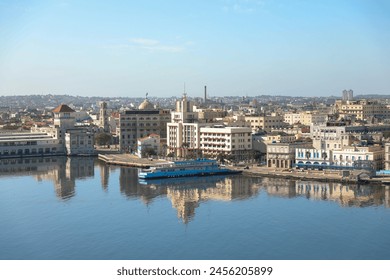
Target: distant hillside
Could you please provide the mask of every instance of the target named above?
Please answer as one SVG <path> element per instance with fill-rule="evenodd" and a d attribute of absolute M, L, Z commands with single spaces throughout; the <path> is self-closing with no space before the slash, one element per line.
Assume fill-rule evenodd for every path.
<path fill-rule="evenodd" d="M 353 98 L 357 99 L 390 99 L 390 95 L 373 94 L 365 94 L 363 95 L 358 95 Z"/>

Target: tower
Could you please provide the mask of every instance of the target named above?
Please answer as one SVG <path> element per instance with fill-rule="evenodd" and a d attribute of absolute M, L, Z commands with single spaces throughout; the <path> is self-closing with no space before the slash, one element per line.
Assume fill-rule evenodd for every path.
<path fill-rule="evenodd" d="M 100 114 L 99 119 L 100 123 L 100 127 L 103 128 L 104 132 L 109 132 L 109 127 L 107 111 L 107 103 L 103 101 L 101 102 L 100 103 Z"/>

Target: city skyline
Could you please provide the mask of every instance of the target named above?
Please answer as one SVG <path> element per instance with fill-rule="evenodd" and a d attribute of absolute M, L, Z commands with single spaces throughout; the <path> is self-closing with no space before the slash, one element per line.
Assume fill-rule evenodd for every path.
<path fill-rule="evenodd" d="M 386 75 L 390 70 L 390 57 L 387 53 L 390 37 L 387 31 L 390 26 L 390 20 L 387 16 L 390 6 L 386 1 L 353 1 L 349 0 L 320 2 L 304 1 L 256 1 L 252 0 L 182 1 L 101 2 L 85 1 L 81 3 L 70 1 L 0 1 L 0 95 L 47 94 L 64 94 L 86 96 L 143 97 L 147 91 L 151 96 L 168 97 L 181 94 L 185 89 L 192 97 L 203 97 L 203 86 L 207 84 L 209 96 L 257 95 L 322 96 L 339 95 L 343 89 L 353 89 L 356 94 L 390 94 L 390 83 Z"/>

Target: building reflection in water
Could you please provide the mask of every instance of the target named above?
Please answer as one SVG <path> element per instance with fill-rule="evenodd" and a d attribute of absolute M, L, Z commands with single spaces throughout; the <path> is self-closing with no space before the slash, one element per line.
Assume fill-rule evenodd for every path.
<path fill-rule="evenodd" d="M 195 177 L 144 181 L 138 181 L 138 169 L 115 166 L 109 166 L 90 157 L 57 157 L 53 158 L 46 157 L 42 158 L 0 159 L 0 178 L 6 176 L 34 176 L 38 181 L 47 180 L 52 181 L 58 198 L 65 200 L 69 199 L 75 195 L 76 181 L 81 179 L 94 177 L 94 165 L 96 164 L 99 168 L 102 190 L 107 191 L 109 187 L 110 173 L 119 171 L 119 188 L 122 195 L 130 199 L 139 199 L 147 205 L 151 204 L 156 197 L 167 197 L 171 202 L 177 213 L 178 218 L 186 224 L 195 218 L 196 209 L 205 201 L 227 201 L 244 200 L 260 194 L 261 189 L 270 196 L 289 198 L 305 197 L 306 199 L 333 201 L 344 207 L 390 206 L 390 186 L 346 185 L 341 183 L 327 182 L 299 181 L 287 180 L 283 178 L 255 177 L 249 177 L 241 175 L 229 176 L 216 176 L 193 178 Z M 117 182 L 111 182 L 111 186 L 116 186 Z"/>
<path fill-rule="evenodd" d="M 385 207 L 389 207 L 389 201 L 386 197 L 388 196 L 388 188 L 379 186 L 375 187 L 364 185 L 346 185 L 341 183 L 329 182 L 324 182 L 296 181 L 296 188 L 297 195 L 304 196 L 310 199 L 317 200 L 324 200 L 333 201 L 345 207 L 356 207 L 379 206 L 383 204 Z"/>
<path fill-rule="evenodd" d="M 7 159 L 0 160 L 0 176 L 9 175 L 25 176 L 28 175 L 35 177 L 39 181 L 47 180 L 48 181 L 52 181 L 55 189 L 56 196 L 63 200 L 67 200 L 75 195 L 75 190 L 76 180 L 95 176 L 94 175 L 94 158 L 86 157 L 73 157 L 69 158 L 65 157 L 39 157 L 35 158 L 29 158 Z"/>
<path fill-rule="evenodd" d="M 97 161 L 97 165 L 99 166 L 100 173 L 101 185 L 104 191 L 108 191 L 109 178 L 110 172 L 110 166 L 101 161 Z"/>
<path fill-rule="evenodd" d="M 185 178 L 167 179 L 147 181 L 140 181 L 141 185 L 144 185 L 143 189 L 159 190 L 159 194 L 166 193 L 167 198 L 171 200 L 172 205 L 177 211 L 177 216 L 186 224 L 194 218 L 196 208 L 203 202 L 210 200 L 230 201 L 237 199 L 246 199 L 257 194 L 260 187 L 253 183 L 254 178 L 241 176 L 226 177 L 224 176 L 211 176 L 209 177 L 195 177 Z"/>

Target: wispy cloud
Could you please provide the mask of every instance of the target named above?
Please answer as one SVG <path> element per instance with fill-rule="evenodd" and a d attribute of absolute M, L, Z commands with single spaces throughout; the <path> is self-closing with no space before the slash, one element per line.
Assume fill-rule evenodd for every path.
<path fill-rule="evenodd" d="M 223 0 L 224 5 L 223 6 L 223 11 L 244 14 L 248 14 L 256 12 L 256 11 L 264 6 L 265 2 L 265 0 Z"/>
<path fill-rule="evenodd" d="M 180 52 L 184 50 L 184 47 L 181 45 L 174 45 L 164 44 L 157 40 L 145 38 L 133 38 L 129 41 L 132 42 L 132 46 L 150 51 L 155 51 L 168 52 L 175 53 Z"/>
<path fill-rule="evenodd" d="M 131 42 L 139 45 L 148 46 L 155 46 L 159 44 L 159 41 L 157 40 L 142 38 L 134 38 L 129 40 L 131 41 Z"/>
<path fill-rule="evenodd" d="M 154 39 L 144 38 L 132 38 L 127 40 L 127 43 L 118 42 L 117 44 L 105 45 L 102 47 L 106 49 L 117 50 L 142 50 L 150 52 L 178 53 L 183 51 L 190 46 L 195 43 L 191 41 L 183 42 L 179 44 L 166 44 Z"/>

